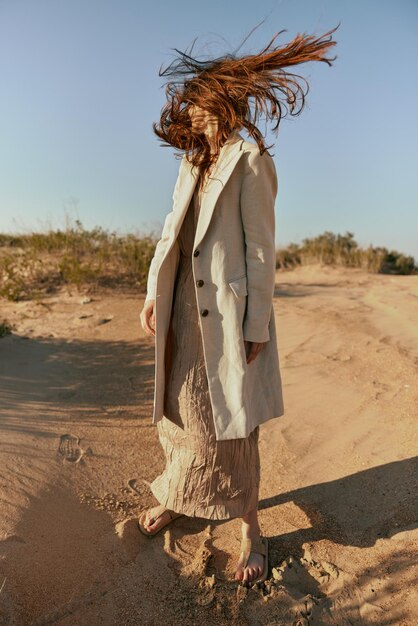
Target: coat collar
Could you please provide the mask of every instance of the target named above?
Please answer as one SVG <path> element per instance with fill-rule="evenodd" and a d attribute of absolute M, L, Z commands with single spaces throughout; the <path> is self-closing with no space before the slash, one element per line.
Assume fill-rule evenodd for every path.
<path fill-rule="evenodd" d="M 244 140 L 238 129 L 234 129 L 227 137 L 220 149 L 217 161 L 215 165 L 214 171 L 218 169 L 220 163 L 223 159 L 226 152 L 228 152 L 230 147 L 234 145 L 238 142 Z M 182 158 L 184 165 L 189 166 L 189 170 L 191 171 L 191 165 L 184 154 Z M 196 171 L 194 171 L 193 176 L 196 177 Z M 214 172 L 212 172 L 211 179 L 212 177 Z"/>
<path fill-rule="evenodd" d="M 222 147 L 226 145 L 232 144 L 240 140 L 243 140 L 243 138 L 238 130 L 239 129 L 234 129 L 228 136 L 224 143 Z"/>
<path fill-rule="evenodd" d="M 218 198 L 221 192 L 225 186 L 238 161 L 244 152 L 243 147 L 244 139 L 236 128 L 228 136 L 221 148 L 213 170 L 203 191 L 202 195 L 198 221 L 196 229 L 194 246 L 197 246 L 203 238 L 208 227 Z M 181 177 L 179 188 L 181 189 L 178 202 L 174 227 L 174 236 L 176 239 L 194 191 L 198 177 L 196 170 L 192 173 L 192 166 L 183 154 L 183 169 L 180 175 Z"/>

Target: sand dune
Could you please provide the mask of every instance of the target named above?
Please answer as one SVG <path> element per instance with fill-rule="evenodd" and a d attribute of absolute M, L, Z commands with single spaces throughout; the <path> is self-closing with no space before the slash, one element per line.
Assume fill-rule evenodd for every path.
<path fill-rule="evenodd" d="M 143 298 L 104 295 L 87 298 L 70 290 L 38 302 L 0 303 L 1 315 L 15 326 L 13 334 L 0 339 L 0 625 L 55 624 L 62 626 L 188 624 L 311 625 L 413 625 L 417 619 L 417 551 L 418 277 L 373 275 L 362 272 L 313 266 L 277 274 L 275 305 L 286 414 L 260 427 L 261 471 L 260 520 L 263 533 L 270 538 L 270 578 L 262 589 L 243 589 L 232 580 L 239 547 L 240 520 L 210 523 L 203 519 L 181 518 L 154 538 L 143 537 L 134 526 L 138 512 L 155 503 L 146 485 L 163 469 L 163 455 L 151 417 L 154 341 L 143 333 L 138 320 Z"/>

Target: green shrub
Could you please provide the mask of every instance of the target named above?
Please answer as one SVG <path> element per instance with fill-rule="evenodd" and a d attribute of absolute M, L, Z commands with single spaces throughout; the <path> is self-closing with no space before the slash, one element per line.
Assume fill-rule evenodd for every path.
<path fill-rule="evenodd" d="M 5 321 L 1 322 L 0 323 L 0 338 L 5 336 L 6 335 L 11 334 L 12 330 L 12 327 Z"/>
<path fill-rule="evenodd" d="M 418 268 L 413 257 L 405 255 L 396 251 L 389 251 L 383 247 L 376 247 L 370 246 L 365 249 L 360 248 L 354 238 L 353 233 L 347 231 L 345 235 L 334 234 L 326 230 L 324 233 L 313 238 L 304 238 L 301 244 L 291 244 L 286 248 L 279 249 L 276 254 L 276 268 L 285 269 L 312 263 L 318 263 L 326 265 L 360 268 L 370 272 L 379 273 L 404 274 L 418 274 Z"/>

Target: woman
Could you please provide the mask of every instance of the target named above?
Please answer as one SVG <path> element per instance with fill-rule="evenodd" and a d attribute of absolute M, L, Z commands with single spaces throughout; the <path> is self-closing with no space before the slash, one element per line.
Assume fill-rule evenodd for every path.
<path fill-rule="evenodd" d="M 324 54 L 335 42 L 326 38 L 335 28 L 321 37 L 298 35 L 288 46 L 270 48 L 276 36 L 260 54 L 238 58 L 232 55 L 201 63 L 185 53 L 162 74 L 185 78 L 183 82 L 169 82 L 166 89 L 168 101 L 162 111 L 160 125 L 153 124 L 154 132 L 166 143 L 184 152 L 173 197 L 173 210 L 168 215 L 149 270 L 146 299 L 140 318 L 145 332 L 156 337 L 156 367 L 153 417 L 166 458 L 166 470 L 151 483 L 152 492 L 160 504 L 141 515 L 138 526 L 145 535 L 153 535 L 181 515 L 218 519 L 242 518 L 242 545 L 234 578 L 245 584 L 266 580 L 268 568 L 268 541 L 261 534 L 257 516 L 260 467 L 258 443 L 260 423 L 284 414 L 273 305 L 275 274 L 275 229 L 274 204 L 277 192 L 277 176 L 273 161 L 254 122 L 262 112 L 270 119 L 277 118 L 276 131 L 283 111 L 276 91 L 282 91 L 293 115 L 302 110 L 305 95 L 294 76 L 281 68 L 312 60 L 331 62 Z M 256 143 L 245 141 L 238 131 L 244 127 Z M 302 98 L 302 107 L 294 113 L 298 96 Z"/>

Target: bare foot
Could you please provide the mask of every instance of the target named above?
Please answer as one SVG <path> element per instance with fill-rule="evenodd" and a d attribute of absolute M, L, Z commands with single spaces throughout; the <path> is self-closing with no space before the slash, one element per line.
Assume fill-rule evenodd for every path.
<path fill-rule="evenodd" d="M 250 583 L 262 574 L 264 567 L 264 562 L 265 556 L 255 552 L 251 552 L 246 566 L 244 569 L 245 560 L 244 553 L 241 551 L 235 574 L 235 579 L 246 583 Z M 257 508 L 243 516 L 241 530 L 243 538 L 249 538 L 254 540 L 260 538 L 260 528 L 257 516 Z"/>
<path fill-rule="evenodd" d="M 151 523 L 150 522 L 155 514 L 158 514 L 159 505 L 148 510 L 145 516 L 144 522 L 144 526 L 146 530 L 150 532 L 154 532 L 158 530 L 171 520 L 171 515 L 172 511 L 168 510 L 168 509 L 163 512 L 156 520 Z"/>
<path fill-rule="evenodd" d="M 243 567 L 245 562 L 244 554 L 241 551 L 237 567 L 235 574 L 235 580 L 239 580 L 243 582 L 247 582 L 250 583 L 254 580 L 258 578 L 262 573 L 264 568 L 264 561 L 265 557 L 263 555 L 253 552 L 250 553 L 249 559 L 246 568 Z M 261 535 L 257 534 L 250 538 L 256 539 Z"/>

